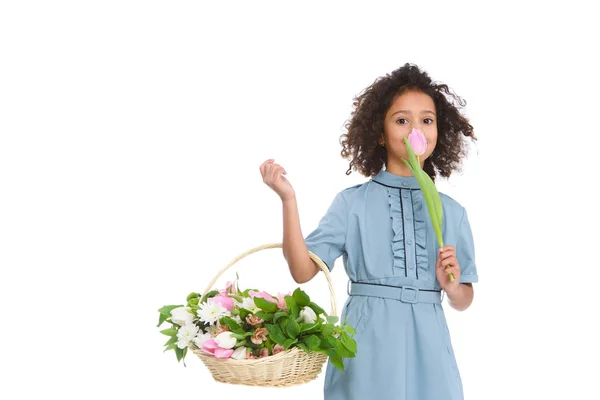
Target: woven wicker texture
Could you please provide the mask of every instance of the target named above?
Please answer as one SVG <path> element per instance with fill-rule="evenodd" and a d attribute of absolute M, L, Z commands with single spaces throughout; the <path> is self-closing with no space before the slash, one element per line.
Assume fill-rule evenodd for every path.
<path fill-rule="evenodd" d="M 190 343 L 189 349 L 200 358 L 209 370 L 216 382 L 254 386 L 285 387 L 306 383 L 315 379 L 322 370 L 324 364 L 328 357 L 322 353 L 312 352 L 308 354 L 298 348 L 292 348 L 272 356 L 255 359 L 236 360 L 231 358 L 219 359 L 205 353 Z M 220 276 L 241 259 L 256 252 L 267 249 L 282 248 L 282 243 L 260 245 L 238 256 L 216 274 L 203 293 L 208 293 Z M 337 315 L 336 299 L 331 276 L 329 270 L 319 257 L 309 251 L 310 256 L 324 273 L 328 283 L 330 294 L 330 315 Z"/>

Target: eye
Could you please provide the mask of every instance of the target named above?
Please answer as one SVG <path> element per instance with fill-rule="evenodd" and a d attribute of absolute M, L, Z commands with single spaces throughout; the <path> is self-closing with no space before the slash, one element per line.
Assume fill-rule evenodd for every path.
<path fill-rule="evenodd" d="M 395 121 L 399 123 L 399 121 L 406 121 L 406 119 L 404 118 L 400 118 Z"/>
<path fill-rule="evenodd" d="M 433 120 L 431 118 L 427 118 L 423 121 L 430 120 L 428 121 L 432 121 L 427 124 L 429 124 L 433 123 Z"/>

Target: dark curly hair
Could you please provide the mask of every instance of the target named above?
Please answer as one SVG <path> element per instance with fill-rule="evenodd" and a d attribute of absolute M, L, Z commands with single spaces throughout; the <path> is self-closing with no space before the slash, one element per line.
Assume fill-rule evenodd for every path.
<path fill-rule="evenodd" d="M 426 72 L 422 71 L 414 64 L 406 63 L 405 65 L 382 77 L 376 79 L 374 83 L 353 99 L 354 110 L 345 125 L 347 132 L 339 137 L 343 148 L 340 155 L 350 161 L 346 175 L 350 174 L 353 169 L 367 177 L 375 176 L 387 163 L 386 148 L 378 145 L 378 140 L 384 129 L 385 116 L 396 97 L 408 91 L 419 91 L 431 97 L 436 108 L 438 137 L 435 151 L 425 160 L 423 170 L 435 181 L 436 174 L 448 178 L 454 170 L 460 170 L 460 161 L 468 152 L 467 142 L 462 140 L 461 135 L 477 140 L 468 119 L 458 111 L 466 105 L 466 101 L 451 92 L 447 85 L 433 82 Z M 445 94 L 452 96 L 458 103 L 460 107 L 449 101 Z"/>

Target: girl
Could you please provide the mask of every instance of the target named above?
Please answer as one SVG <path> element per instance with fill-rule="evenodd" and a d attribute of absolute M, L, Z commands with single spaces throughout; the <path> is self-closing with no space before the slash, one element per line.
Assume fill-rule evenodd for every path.
<path fill-rule="evenodd" d="M 447 85 L 435 83 L 416 66 L 408 64 L 377 80 L 355 99 L 352 116 L 346 125 L 348 133 L 342 135 L 342 156 L 350 161 L 348 175 L 353 168 L 371 180 L 339 191 L 315 230 L 305 238 L 302 234 L 294 190 L 284 175 L 286 170 L 271 159 L 260 166 L 263 181 L 281 197 L 284 215 L 283 253 L 295 282 L 302 283 L 311 280 L 320 270 L 308 255 L 308 249 L 318 256 L 331 270 L 337 258 L 343 255 L 343 263 L 349 279 L 349 295 L 340 317 L 355 328 L 358 351 L 355 358 L 343 360 L 345 371 L 340 371 L 329 362 L 326 371 L 324 393 L 327 400 L 362 400 L 375 397 L 379 400 L 450 400 L 463 399 L 462 383 L 442 306 L 442 291 L 446 292 L 450 306 L 458 310 L 466 310 L 474 299 L 472 283 L 478 281 L 472 234 L 466 211 L 457 201 L 442 193 L 444 248 L 439 248 L 418 182 L 401 159 L 409 159 L 404 139 L 413 129 L 420 129 L 427 140 L 427 151 L 419 158 L 423 168 L 434 181 L 437 174 L 448 178 L 458 167 L 468 148 L 461 136 L 475 139 L 472 126 L 445 95 L 450 93 Z M 451 94 L 463 106 L 461 98 Z"/>

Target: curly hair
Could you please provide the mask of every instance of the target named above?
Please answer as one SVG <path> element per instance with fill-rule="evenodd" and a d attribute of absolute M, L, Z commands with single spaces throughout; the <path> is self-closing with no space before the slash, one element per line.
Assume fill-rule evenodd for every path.
<path fill-rule="evenodd" d="M 374 83 L 353 99 L 354 110 L 345 125 L 347 133 L 341 135 L 340 142 L 343 148 L 341 152 L 342 157 L 351 161 L 345 175 L 350 175 L 353 169 L 367 177 L 375 176 L 387 163 L 387 155 L 386 148 L 378 145 L 378 140 L 384 129 L 385 115 L 397 96 L 409 91 L 419 91 L 431 97 L 436 108 L 438 137 L 435 151 L 425 160 L 423 169 L 434 181 L 437 174 L 443 177 L 449 177 L 453 171 L 460 170 L 461 159 L 466 156 L 468 149 L 466 141 L 462 140 L 461 135 L 477 140 L 468 119 L 458 111 L 466 105 L 466 101 L 452 93 L 446 84 L 433 83 L 427 73 L 422 71 L 414 64 L 406 63 L 405 65 L 382 77 L 376 79 Z M 451 95 L 458 102 L 459 108 L 444 95 Z"/>

